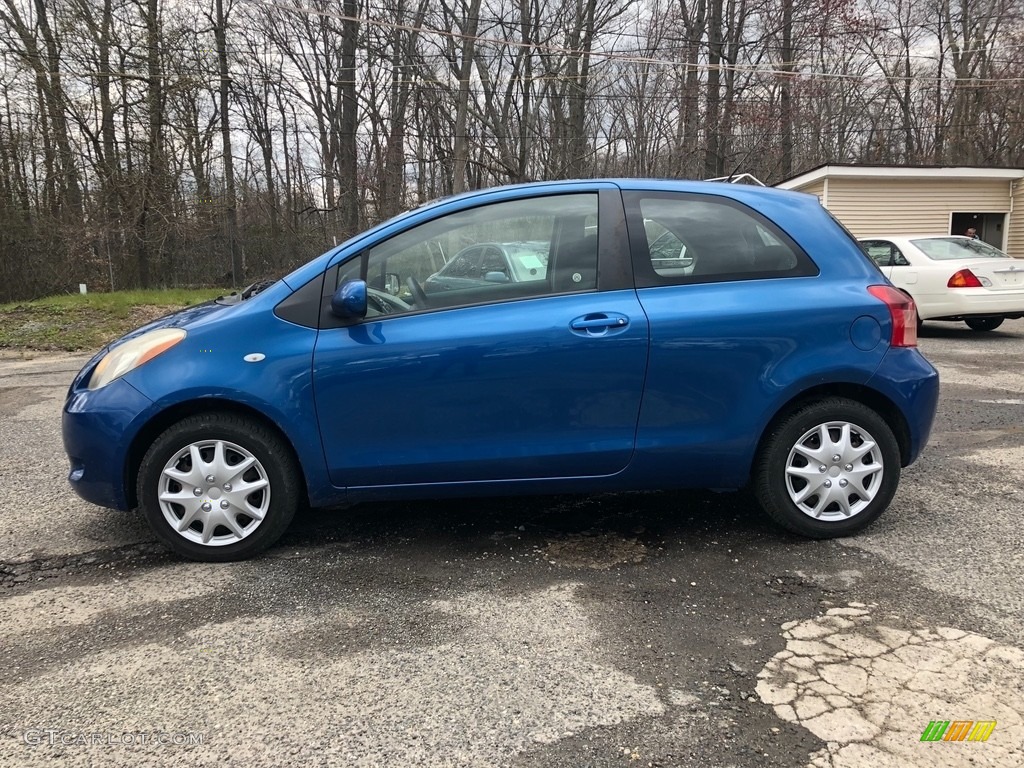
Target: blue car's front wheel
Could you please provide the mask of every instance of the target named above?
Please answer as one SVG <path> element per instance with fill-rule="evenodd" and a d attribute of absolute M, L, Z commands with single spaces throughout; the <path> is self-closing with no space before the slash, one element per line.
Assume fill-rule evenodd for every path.
<path fill-rule="evenodd" d="M 211 413 L 189 416 L 161 433 L 145 455 L 139 469 L 137 489 L 140 507 L 157 536 L 178 553 L 193 560 L 226 561 L 248 558 L 269 547 L 282 535 L 294 515 L 300 495 L 299 476 L 292 453 L 279 436 L 259 422 L 235 414 Z"/>

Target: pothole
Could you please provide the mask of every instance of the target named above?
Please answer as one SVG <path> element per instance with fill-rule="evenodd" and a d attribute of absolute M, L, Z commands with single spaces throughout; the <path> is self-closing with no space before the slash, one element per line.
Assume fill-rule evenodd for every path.
<path fill-rule="evenodd" d="M 571 567 L 584 567 L 603 570 L 622 564 L 641 562 L 646 555 L 646 546 L 635 539 L 625 538 L 612 534 L 590 535 L 572 535 L 560 540 L 549 543 L 544 552 L 544 558 L 555 563 Z"/>
<path fill-rule="evenodd" d="M 166 547 L 156 543 L 141 543 L 97 550 L 73 555 L 29 556 L 15 562 L 0 562 L 0 588 L 11 587 L 28 582 L 32 582 L 61 577 L 97 568 L 101 568 L 115 564 L 141 566 L 165 561 L 170 558 Z"/>

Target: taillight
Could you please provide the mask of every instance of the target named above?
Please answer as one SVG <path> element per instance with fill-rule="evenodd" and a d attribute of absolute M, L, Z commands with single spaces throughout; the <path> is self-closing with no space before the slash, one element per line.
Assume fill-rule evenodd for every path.
<path fill-rule="evenodd" d="M 952 288 L 964 288 L 969 287 L 974 288 L 979 287 L 983 287 L 981 282 L 970 269 L 962 269 L 951 276 L 947 283 L 947 287 Z"/>
<path fill-rule="evenodd" d="M 892 319 L 892 331 L 890 345 L 894 347 L 917 347 L 917 325 L 918 317 L 915 303 L 910 296 L 889 285 L 873 285 L 868 287 L 868 291 L 887 305 Z"/>

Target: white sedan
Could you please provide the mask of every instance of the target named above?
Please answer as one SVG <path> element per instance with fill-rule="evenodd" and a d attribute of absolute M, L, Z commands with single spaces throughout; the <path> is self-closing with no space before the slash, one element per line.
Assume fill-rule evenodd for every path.
<path fill-rule="evenodd" d="M 860 239 L 862 247 L 894 285 L 910 293 L 917 306 L 919 321 L 930 320 L 964 321 L 971 329 L 978 331 L 992 331 L 1006 320 L 1024 317 L 1024 260 L 1017 260 L 983 241 L 961 236 L 881 236 Z"/>

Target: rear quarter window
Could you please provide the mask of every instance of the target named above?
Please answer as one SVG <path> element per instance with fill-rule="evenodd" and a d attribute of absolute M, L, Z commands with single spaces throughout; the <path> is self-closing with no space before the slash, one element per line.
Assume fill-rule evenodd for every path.
<path fill-rule="evenodd" d="M 740 203 L 722 197 L 687 193 L 629 191 L 624 194 L 637 287 L 780 277 L 812 276 L 819 273 L 816 265 L 799 246 L 771 221 L 756 211 Z"/>

